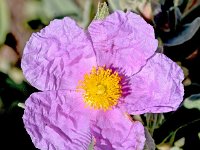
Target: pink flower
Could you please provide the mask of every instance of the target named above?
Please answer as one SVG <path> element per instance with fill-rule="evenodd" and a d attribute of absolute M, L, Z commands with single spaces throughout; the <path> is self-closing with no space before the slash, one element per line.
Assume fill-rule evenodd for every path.
<path fill-rule="evenodd" d="M 39 32 L 32 35 L 25 47 L 22 59 L 22 69 L 27 80 L 35 87 L 42 91 L 31 95 L 26 102 L 26 107 L 23 118 L 26 129 L 30 136 L 35 146 L 40 149 L 58 150 L 86 150 L 93 139 L 95 140 L 95 150 L 123 150 L 127 149 L 134 150 L 142 150 L 145 142 L 144 132 L 144 128 L 140 122 L 130 120 L 125 114 L 131 114 L 156 113 L 172 111 L 176 110 L 183 99 L 183 84 L 182 86 L 183 74 L 179 66 L 163 54 L 156 53 L 157 45 L 157 41 L 154 36 L 153 28 L 143 20 L 140 16 L 130 12 L 125 13 L 118 10 L 103 20 L 95 20 L 89 25 L 88 30 L 84 32 L 73 20 L 67 17 L 61 20 L 54 20 L 46 27 Z"/>

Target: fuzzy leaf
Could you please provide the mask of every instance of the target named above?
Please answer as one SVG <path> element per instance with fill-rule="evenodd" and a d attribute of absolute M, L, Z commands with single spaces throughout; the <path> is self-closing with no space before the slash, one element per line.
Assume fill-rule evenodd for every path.
<path fill-rule="evenodd" d="M 109 15 L 109 9 L 106 3 L 105 2 L 103 3 L 99 3 L 98 6 L 97 12 L 95 16 L 94 20 L 101 20 L 105 18 L 105 17 Z"/>

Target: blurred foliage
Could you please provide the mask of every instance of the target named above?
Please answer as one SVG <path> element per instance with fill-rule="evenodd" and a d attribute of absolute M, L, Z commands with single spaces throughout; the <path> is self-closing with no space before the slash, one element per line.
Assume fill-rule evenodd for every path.
<path fill-rule="evenodd" d="M 157 2 L 156 6 L 154 1 L 154 6 L 153 8 L 154 12 L 154 17 L 153 21 L 156 28 L 159 36 L 163 39 L 164 45 L 169 46 L 173 46 L 182 44 L 187 41 L 191 39 L 196 33 L 199 29 L 200 26 L 199 17 L 195 18 L 192 22 L 185 24 L 184 19 L 185 15 L 183 14 L 187 13 L 189 14 L 188 10 L 186 11 L 187 4 L 188 2 L 187 1 L 179 0 L 174 1 L 170 0 L 166 0 L 162 3 L 164 4 L 158 3 Z M 199 5 L 199 2 L 198 4 L 195 5 Z"/>
<path fill-rule="evenodd" d="M 149 131 L 151 135 L 152 136 L 153 136 L 154 130 L 160 127 L 163 123 L 165 119 L 163 114 L 162 113 L 158 114 L 154 114 L 148 113 L 144 115 L 146 120 L 146 126 Z"/>
<path fill-rule="evenodd" d="M 183 150 L 182 147 L 184 146 L 185 142 L 185 138 L 184 137 L 180 139 L 176 141 L 175 141 L 173 145 L 171 145 L 168 143 L 164 143 L 157 146 L 157 149 L 160 150 Z"/>
<path fill-rule="evenodd" d="M 70 16 L 77 19 L 81 19 L 82 16 L 80 15 L 82 14 L 80 9 L 77 5 L 77 4 L 72 1 L 74 0 L 39 0 L 41 1 L 35 0 L 30 0 L 32 1 L 27 1 L 25 4 L 26 14 L 29 19 L 32 20 L 40 19 L 43 24 L 47 24 L 54 18 L 61 18 L 65 16 Z"/>
<path fill-rule="evenodd" d="M 1 103 L 1 108 L 5 110 L 5 111 L 9 111 L 13 107 L 17 106 L 18 102 L 24 102 L 29 95 L 38 90 L 37 90 L 25 82 L 23 80 L 23 82 L 19 84 L 13 81 L 8 75 L 1 72 L 0 73 L 0 97 L 2 104 Z"/>
<path fill-rule="evenodd" d="M 25 44 L 32 32 L 35 32 L 48 25 L 50 21 L 56 18 L 62 18 L 66 16 L 73 17 L 82 28 L 86 29 L 90 22 L 94 19 L 103 19 L 111 12 L 118 9 L 126 11 L 131 11 L 139 14 L 149 23 L 155 28 L 156 37 L 159 41 L 159 47 L 157 51 L 165 54 L 176 62 L 183 70 L 185 78 L 183 82 L 185 86 L 185 99 L 182 106 L 175 112 L 160 114 L 147 114 L 139 116 L 132 116 L 134 120 L 139 120 L 146 126 L 145 133 L 147 141 L 145 146 L 146 150 L 155 149 L 156 146 L 159 149 L 167 148 L 168 149 L 190 149 L 192 145 L 200 147 L 199 137 L 200 133 L 199 126 L 200 107 L 199 109 L 200 77 L 199 69 L 200 61 L 200 55 L 199 51 L 200 45 L 200 0 L 99 0 L 102 2 L 106 2 L 98 5 L 98 1 L 94 0 L 6 0 L 0 0 L 0 123 L 0 133 L 1 131 L 0 142 L 3 144 L 12 137 L 15 144 L 19 149 L 25 146 L 29 149 L 31 144 L 26 146 L 24 140 L 30 141 L 23 128 L 23 124 L 21 118 L 23 110 L 16 106 L 22 106 L 25 101 L 30 94 L 38 90 L 29 85 L 25 80 L 20 67 L 20 63 L 23 50 Z M 15 131 L 19 128 L 10 129 L 14 126 L 11 124 L 20 124 L 20 132 Z M 5 133 L 3 132 L 6 127 L 10 128 Z M 12 149 L 10 145 L 6 145 L 8 149 Z M 108 4 L 109 8 L 106 7 L 106 3 Z M 16 132 L 18 135 L 12 135 Z M 22 138 L 16 138 L 20 135 Z M 91 142 L 91 150 L 93 144 Z"/>
<path fill-rule="evenodd" d="M 6 36 L 9 30 L 9 12 L 7 6 L 7 4 L 5 0 L 0 0 L 0 45 L 4 43 Z"/>

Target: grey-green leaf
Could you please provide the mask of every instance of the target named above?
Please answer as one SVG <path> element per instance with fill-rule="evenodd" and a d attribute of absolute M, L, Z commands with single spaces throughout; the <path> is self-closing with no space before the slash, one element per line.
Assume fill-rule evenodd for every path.
<path fill-rule="evenodd" d="M 111 9 L 115 11 L 116 10 L 128 10 L 137 12 L 138 8 L 139 7 L 143 6 L 149 1 L 147 0 L 108 0 L 109 5 L 111 8 Z"/>
<path fill-rule="evenodd" d="M 42 0 L 40 1 L 27 1 L 26 4 L 26 9 L 27 7 L 26 13 L 27 13 L 29 18 L 33 19 L 40 18 L 43 23 L 48 24 L 51 19 L 67 16 L 74 17 L 74 18 L 79 19 L 82 17 L 82 14 L 80 9 L 73 0 Z"/>
<path fill-rule="evenodd" d="M 182 138 L 178 140 L 175 142 L 174 141 L 174 145 L 177 147 L 181 147 L 184 146 L 185 142 L 185 137 L 182 137 Z"/>
<path fill-rule="evenodd" d="M 193 95 L 192 95 L 184 100 L 184 104 L 183 102 L 184 107 L 188 108 L 186 109 L 191 109 L 195 108 L 199 110 L 200 110 L 200 94 L 195 94 Z"/>
<path fill-rule="evenodd" d="M 9 22 L 10 18 L 8 8 L 6 4 L 6 0 L 0 0 L 0 45 L 4 43 L 6 36 L 9 30 Z"/>
<path fill-rule="evenodd" d="M 72 15 L 76 16 L 81 13 L 80 12 L 80 11 L 78 7 L 74 2 L 73 0 L 55 0 L 57 1 L 53 0 L 43 0 L 44 2 L 44 11 L 47 16 L 47 17 L 52 18 L 60 16 Z"/>
<path fill-rule="evenodd" d="M 191 23 L 184 25 L 181 31 L 178 32 L 177 36 L 173 37 L 174 38 L 169 39 L 166 41 L 164 43 L 165 46 L 173 46 L 180 45 L 187 41 L 191 39 L 200 28 L 200 17 L 197 18 Z"/>

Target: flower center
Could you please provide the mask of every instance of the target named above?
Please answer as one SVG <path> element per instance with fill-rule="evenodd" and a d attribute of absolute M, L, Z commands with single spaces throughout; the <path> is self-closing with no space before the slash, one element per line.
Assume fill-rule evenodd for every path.
<path fill-rule="evenodd" d="M 79 83 L 77 89 L 83 89 L 84 91 L 83 95 L 84 99 L 84 102 L 91 107 L 92 107 L 95 109 L 101 109 L 106 110 L 110 109 L 114 106 L 117 105 L 118 101 L 122 94 L 122 89 L 120 84 L 121 78 L 116 71 L 114 73 L 111 69 L 107 69 L 104 67 L 93 67 L 90 73 L 88 74 L 87 72 L 84 76 L 84 79 L 79 81 Z"/>
<path fill-rule="evenodd" d="M 106 90 L 106 87 L 105 86 L 100 84 L 100 85 L 97 86 L 97 94 L 104 94 Z"/>

